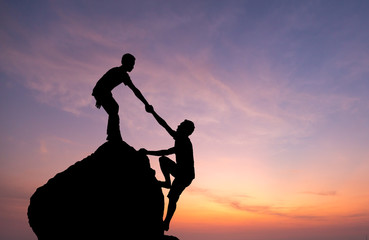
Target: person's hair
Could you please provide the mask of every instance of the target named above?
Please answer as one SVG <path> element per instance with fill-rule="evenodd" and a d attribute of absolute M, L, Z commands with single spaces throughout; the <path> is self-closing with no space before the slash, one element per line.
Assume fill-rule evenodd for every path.
<path fill-rule="evenodd" d="M 189 120 L 185 119 L 187 120 L 184 120 L 183 122 L 185 129 L 186 133 L 188 136 L 192 134 L 194 132 L 195 126 L 193 122 Z"/>
<path fill-rule="evenodd" d="M 132 54 L 128 53 L 127 53 L 123 55 L 121 61 L 122 65 L 125 63 L 130 62 L 134 60 L 135 60 L 135 58 Z"/>

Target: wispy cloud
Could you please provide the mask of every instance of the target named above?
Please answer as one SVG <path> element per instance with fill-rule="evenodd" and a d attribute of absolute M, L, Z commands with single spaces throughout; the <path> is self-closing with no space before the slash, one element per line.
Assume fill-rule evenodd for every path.
<path fill-rule="evenodd" d="M 302 192 L 300 193 L 307 194 L 308 194 L 320 196 L 335 196 L 337 195 L 337 191 L 323 191 L 317 192 L 309 191 L 305 191 L 307 192 Z"/>
<path fill-rule="evenodd" d="M 327 216 L 315 214 L 310 214 L 311 207 L 288 207 L 272 205 L 256 205 L 246 204 L 245 202 L 249 198 L 253 197 L 246 195 L 246 200 L 239 200 L 238 196 L 227 195 L 223 196 L 218 194 L 213 191 L 206 189 L 195 187 L 191 187 L 188 191 L 192 193 L 201 195 L 205 197 L 210 201 L 229 207 L 238 211 L 242 211 L 252 213 L 263 215 L 282 217 L 297 219 L 322 220 L 326 218 Z M 306 213 L 303 211 L 306 210 Z"/>
<path fill-rule="evenodd" d="M 25 25 L 17 24 L 18 36 L 27 36 L 27 50 L 13 44 L 10 35 L 5 43 L 7 47 L 3 52 L 9 59 L 1 61 L 6 70 L 16 74 L 26 82 L 27 86 L 39 93 L 39 99 L 46 103 L 59 105 L 66 111 L 78 113 L 85 107 L 93 104 L 90 92 L 95 82 L 108 68 L 119 64 L 119 59 L 124 49 L 131 49 L 146 59 L 143 66 L 138 65 L 137 69 L 147 67 L 138 73 L 156 80 L 151 89 L 154 99 L 160 99 L 160 94 L 165 93 L 166 98 L 174 99 L 176 104 L 184 105 L 190 95 L 192 104 L 200 105 L 199 112 L 206 110 L 210 118 L 216 121 L 221 116 L 228 116 L 235 119 L 235 113 L 242 118 L 255 118 L 254 122 L 267 121 L 266 129 L 272 129 L 269 123 L 281 123 L 296 129 L 303 123 L 307 126 L 318 119 L 326 109 L 335 109 L 330 105 L 325 105 L 324 109 L 319 110 L 322 96 L 310 95 L 287 86 L 288 82 L 284 81 L 286 74 L 281 75 L 273 67 L 275 59 L 270 62 L 266 62 L 268 49 L 258 52 L 251 64 L 260 72 L 237 71 L 244 68 L 244 61 L 237 62 L 232 59 L 224 59 L 220 54 L 227 51 L 244 53 L 251 46 L 235 44 L 226 33 L 233 33 L 227 30 L 235 28 L 238 18 L 244 17 L 238 9 L 231 6 L 222 11 L 221 18 L 201 11 L 188 11 L 192 8 L 184 8 L 182 14 L 176 14 L 167 7 L 165 16 L 161 10 L 156 8 L 151 11 L 140 10 L 141 18 L 133 17 L 138 21 L 132 22 L 126 14 L 120 15 L 114 11 L 110 18 L 94 13 L 96 18 L 90 18 L 80 12 L 80 8 L 70 8 L 67 12 L 65 6 L 52 4 L 50 15 L 54 14 L 54 20 L 45 26 L 47 31 L 31 32 Z M 287 16 L 285 21 L 291 24 L 275 31 L 275 41 L 280 41 L 283 34 L 296 28 L 296 21 L 289 21 Z M 210 18 L 217 22 L 209 30 L 202 29 L 209 24 Z M 242 87 L 232 87 L 237 78 L 242 79 Z M 185 40 L 181 39 L 183 35 L 187 36 L 186 40 L 195 43 L 191 47 L 185 44 Z M 214 36 L 217 43 L 224 45 L 214 45 L 209 42 Z M 257 83 L 261 79 L 270 83 L 276 83 L 271 85 Z M 239 61 L 242 54 L 231 54 Z M 158 89 L 162 86 L 171 90 L 166 92 Z M 260 38 L 267 39 L 266 33 L 260 33 Z M 183 27 L 193 34 L 184 34 Z M 281 132 L 294 132 L 289 129 L 281 129 Z M 304 7 L 298 11 L 307 15 Z M 264 19 L 263 24 L 267 24 L 272 19 Z M 146 64 L 149 60 L 157 64 Z M 11 18 L 9 22 L 15 23 L 15 19 Z M 196 24 L 197 28 L 187 28 Z M 280 134 L 272 130 L 270 134 Z M 106 24 L 110 24 L 110 28 L 105 28 Z M 146 28 L 146 24 L 155 28 Z M 228 62 L 236 64 L 231 67 Z M 234 73 L 227 76 L 226 72 Z M 283 61 L 277 65 L 282 66 Z M 266 47 L 271 47 L 265 42 Z M 274 13 L 274 17 L 280 14 Z M 299 14 L 295 12 L 294 17 Z M 247 57 L 249 63 L 251 58 Z"/>
<path fill-rule="evenodd" d="M 45 154 L 49 152 L 47 146 L 46 147 L 46 142 L 42 140 L 40 142 L 40 152 L 43 154 Z"/>

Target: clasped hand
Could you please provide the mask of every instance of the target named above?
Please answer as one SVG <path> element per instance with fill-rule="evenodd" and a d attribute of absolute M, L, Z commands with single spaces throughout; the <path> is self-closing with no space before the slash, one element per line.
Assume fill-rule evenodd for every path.
<path fill-rule="evenodd" d="M 155 112 L 154 111 L 154 110 L 153 106 L 148 104 L 149 105 L 145 105 L 145 108 L 146 112 L 151 113 Z"/>

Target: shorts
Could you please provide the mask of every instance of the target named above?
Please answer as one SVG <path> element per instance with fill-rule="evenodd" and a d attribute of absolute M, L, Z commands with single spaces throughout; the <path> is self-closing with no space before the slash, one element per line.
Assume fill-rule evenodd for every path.
<path fill-rule="evenodd" d="M 92 94 L 92 97 L 93 95 L 96 101 L 96 107 L 100 109 L 101 105 L 102 106 L 104 102 L 108 102 L 109 105 L 111 101 L 111 100 L 115 101 L 111 92 L 107 92 L 109 93 L 99 94 Z"/>

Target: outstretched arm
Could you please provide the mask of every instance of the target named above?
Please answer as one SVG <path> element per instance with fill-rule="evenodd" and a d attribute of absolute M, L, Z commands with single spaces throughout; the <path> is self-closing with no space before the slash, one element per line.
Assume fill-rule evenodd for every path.
<path fill-rule="evenodd" d="M 171 148 L 166 150 L 150 151 L 145 149 L 141 149 L 139 150 L 144 152 L 144 153 L 148 155 L 159 156 L 174 154 L 175 152 L 174 146 L 173 148 Z"/>
<path fill-rule="evenodd" d="M 145 106 L 149 106 L 149 104 L 142 94 L 139 90 L 139 89 L 136 88 L 132 81 L 129 81 L 127 84 L 127 85 L 133 92 L 137 98 L 141 100 L 144 104 Z"/>
<path fill-rule="evenodd" d="M 174 138 L 175 138 L 176 132 L 171 128 L 170 127 L 165 121 L 165 120 L 158 115 L 154 110 L 152 107 L 150 110 L 151 114 L 152 113 L 154 117 L 161 126 Z"/>

